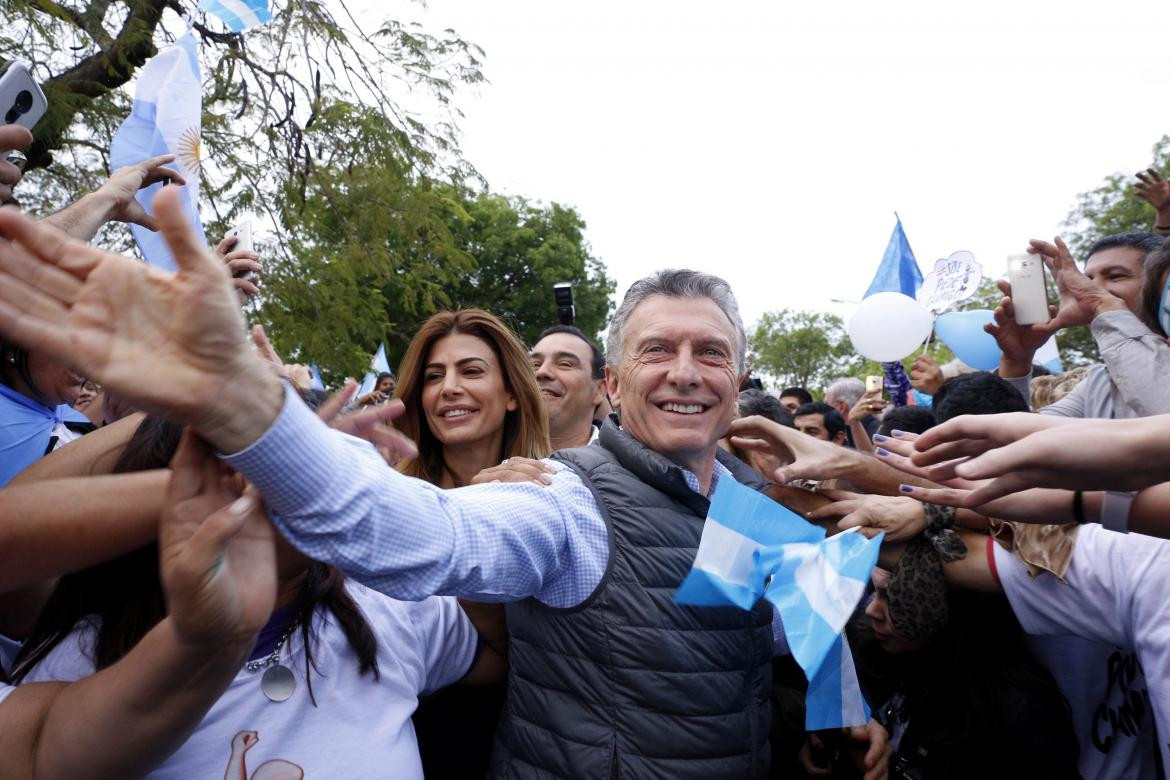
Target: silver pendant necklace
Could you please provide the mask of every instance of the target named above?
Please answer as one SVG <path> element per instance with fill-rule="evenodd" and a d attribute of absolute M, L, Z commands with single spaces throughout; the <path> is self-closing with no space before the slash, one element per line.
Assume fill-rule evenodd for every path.
<path fill-rule="evenodd" d="M 272 702 L 282 702 L 290 698 L 295 690 L 296 682 L 293 672 L 286 666 L 279 663 L 281 649 L 297 626 L 295 619 L 281 638 L 277 642 L 272 652 L 266 657 L 247 662 L 244 667 L 247 672 L 254 672 L 264 669 L 261 679 L 260 685 L 262 693 Z"/>

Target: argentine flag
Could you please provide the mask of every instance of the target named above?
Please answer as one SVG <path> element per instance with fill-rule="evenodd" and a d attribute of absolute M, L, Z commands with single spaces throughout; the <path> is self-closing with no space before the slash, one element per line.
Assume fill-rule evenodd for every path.
<path fill-rule="evenodd" d="M 806 704 L 806 727 L 810 730 L 862 725 L 869 720 L 869 709 L 860 692 L 850 652 L 842 636 L 843 627 L 862 596 L 878 555 L 882 536 L 871 539 L 852 531 L 827 538 L 824 531 L 758 492 L 725 478 L 720 481 L 713 497 L 693 568 L 674 596 L 678 603 L 713 606 L 731 604 L 747 610 L 762 596 L 772 603 L 780 614 L 791 652 L 810 680 Z"/>
<path fill-rule="evenodd" d="M 213 14 L 218 18 L 234 33 L 240 33 L 248 29 L 270 21 L 272 17 L 267 0 L 201 0 L 199 10 Z"/>
<path fill-rule="evenodd" d="M 390 368 L 387 360 L 385 346 L 383 341 L 379 347 L 372 359 L 369 366 L 370 370 L 364 377 L 361 385 L 355 397 L 367 394 L 373 390 L 378 375 L 382 373 L 393 373 Z"/>
<path fill-rule="evenodd" d="M 198 211 L 200 188 L 199 172 L 201 155 L 201 82 L 196 43 L 192 33 L 188 31 L 171 46 L 161 51 L 144 66 L 137 80 L 132 111 L 113 136 L 110 149 L 110 164 L 113 169 L 137 164 L 153 156 L 173 154 L 177 157 L 173 165 L 179 169 L 187 183 L 181 190 L 181 199 L 186 215 L 204 241 L 205 237 Z M 173 257 L 161 234 L 137 225 L 131 225 L 131 230 L 142 254 L 149 263 L 171 271 L 177 269 Z M 152 201 L 162 185 L 161 181 L 139 191 L 136 197 L 145 210 L 153 215 Z"/>

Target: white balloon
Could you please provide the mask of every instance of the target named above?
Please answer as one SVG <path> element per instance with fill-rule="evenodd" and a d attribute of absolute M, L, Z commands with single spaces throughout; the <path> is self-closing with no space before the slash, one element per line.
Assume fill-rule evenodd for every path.
<path fill-rule="evenodd" d="M 865 298 L 854 313 L 848 324 L 848 332 L 855 350 L 867 358 L 880 362 L 896 361 L 906 357 L 925 341 L 931 331 L 933 319 L 931 313 L 914 299 L 901 293 L 889 292 L 880 292 Z"/>

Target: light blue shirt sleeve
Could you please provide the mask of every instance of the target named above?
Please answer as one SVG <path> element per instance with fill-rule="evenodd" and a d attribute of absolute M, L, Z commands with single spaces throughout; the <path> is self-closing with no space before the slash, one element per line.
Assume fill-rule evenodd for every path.
<path fill-rule="evenodd" d="M 549 486 L 527 483 L 486 484 L 446 491 L 391 469 L 370 444 L 327 428 L 289 388 L 282 411 L 270 429 L 247 449 L 222 459 L 258 487 L 274 524 L 292 545 L 311 558 L 334 565 L 359 582 L 394 598 L 418 601 L 433 595 L 453 595 L 486 602 L 511 602 L 531 596 L 554 608 L 577 606 L 595 591 L 605 572 L 609 554 L 608 532 L 593 494 L 576 473 L 560 462 L 546 461 L 558 470 Z M 775 654 L 790 652 L 778 612 L 774 612 L 772 628 Z M 711 490 L 720 478 L 734 478 L 717 462 Z M 699 481 L 684 471 L 693 490 Z"/>
<path fill-rule="evenodd" d="M 486 602 L 513 602 L 531 596 L 553 607 L 571 607 L 585 600 L 600 582 L 608 561 L 608 534 L 594 496 L 574 471 L 557 462 L 551 485 L 500 483 L 445 490 L 392 470 L 370 444 L 329 429 L 289 390 L 282 410 L 272 427 L 246 450 L 222 458 L 259 488 L 273 523 L 298 550 L 314 559 L 333 564 L 360 583 L 401 600 L 420 600 L 432 595 L 453 595 Z"/>

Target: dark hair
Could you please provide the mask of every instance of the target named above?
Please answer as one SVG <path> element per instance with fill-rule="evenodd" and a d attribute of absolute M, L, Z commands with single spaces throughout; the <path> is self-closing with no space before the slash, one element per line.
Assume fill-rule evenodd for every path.
<path fill-rule="evenodd" d="M 871 701 L 888 701 L 897 691 L 903 693 L 903 711 L 908 719 L 907 739 L 923 749 L 923 777 L 988 777 L 988 767 L 1010 765 L 1022 776 L 1074 777 L 1079 750 L 1067 703 L 1052 677 L 1027 648 L 1025 636 L 1006 599 L 1002 595 L 953 590 L 947 596 L 950 617 L 946 626 L 930 638 L 923 650 L 895 657 L 884 653 L 869 628 L 868 618 L 859 614 L 849 622 L 849 640 L 855 651 L 859 679 Z"/>
<path fill-rule="evenodd" d="M 389 378 L 393 379 L 394 377 L 393 372 L 380 372 L 376 378 L 374 385 L 375 387 L 382 382 L 383 379 Z"/>
<path fill-rule="evenodd" d="M 14 663 L 11 680 L 19 682 L 85 619 L 100 619 L 92 654 L 96 671 L 120 661 L 167 613 L 159 576 L 157 543 L 153 543 L 115 559 L 60 578 Z M 327 609 L 333 614 L 358 658 L 360 675 L 369 672 L 379 679 L 376 639 L 362 612 L 344 587 L 345 576 L 332 566 L 313 561 L 310 565 L 294 602 L 305 649 L 309 693 L 314 702 L 309 667 L 316 669 L 312 648 L 316 640 L 312 627 L 315 610 Z M 166 467 L 178 446 L 183 427 L 157 417 L 147 416 L 136 430 L 113 468 L 113 473 L 126 473 Z"/>
<path fill-rule="evenodd" d="M 591 353 L 591 367 L 593 379 L 604 379 L 605 356 L 597 343 L 576 327 L 569 325 L 557 325 L 546 329 L 539 335 L 537 342 L 548 336 L 556 334 L 567 334 L 577 337 L 589 346 Z"/>
<path fill-rule="evenodd" d="M 883 416 L 876 433 L 887 436 L 894 430 L 920 434 L 936 425 L 935 416 L 930 409 L 920 406 L 902 406 L 891 409 Z"/>
<path fill-rule="evenodd" d="M 818 414 L 823 416 L 823 423 L 830 440 L 835 439 L 838 434 L 845 432 L 847 426 L 844 418 L 839 411 L 828 404 L 823 402 L 803 403 L 793 414 L 793 418 L 809 415 L 814 415 Z"/>
<path fill-rule="evenodd" d="M 947 379 L 934 396 L 932 409 L 936 422 L 940 424 L 954 417 L 967 414 L 978 415 L 1029 411 L 1029 405 L 1017 389 L 999 376 L 986 372 L 974 372 Z"/>
<path fill-rule="evenodd" d="M 1156 249 L 1148 253 L 1145 258 L 1139 317 L 1152 331 L 1166 336 L 1170 335 L 1163 330 L 1159 321 L 1160 307 L 1163 288 L 1162 280 L 1170 266 L 1170 241 L 1163 240 L 1162 244 Z"/>
<path fill-rule="evenodd" d="M 12 364 L 21 381 L 36 395 L 31 399 L 44 406 L 52 406 L 41 389 L 37 387 L 33 380 L 28 366 L 29 354 L 27 350 L 14 342 L 7 341 L 0 338 L 0 357 L 7 361 L 8 356 L 12 358 Z M 0 375 L 0 384 L 7 384 Z"/>
<path fill-rule="evenodd" d="M 759 415 L 790 428 L 794 427 L 793 416 L 776 398 L 764 391 L 755 389 L 748 389 L 740 392 L 738 410 L 740 417 Z"/>
<path fill-rule="evenodd" d="M 789 397 L 794 397 L 798 399 L 802 405 L 806 404 L 813 403 L 814 399 L 811 393 L 803 387 L 789 387 L 780 391 L 778 398 Z"/>
<path fill-rule="evenodd" d="M 1092 244 L 1085 255 L 1085 262 L 1095 254 L 1112 248 L 1132 248 L 1141 251 L 1144 256 L 1160 248 L 1164 242 L 1164 237 L 1155 233 L 1138 231 L 1105 236 Z"/>

